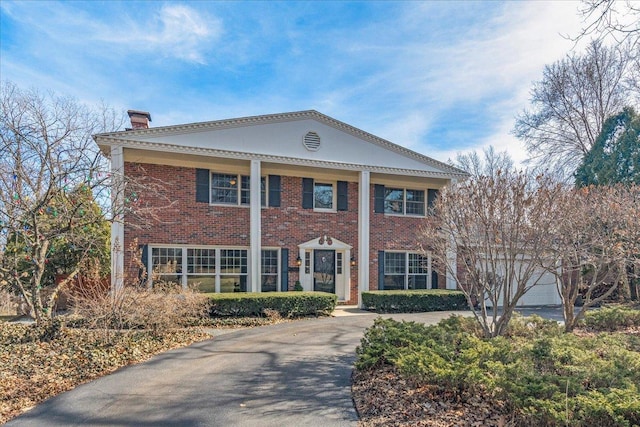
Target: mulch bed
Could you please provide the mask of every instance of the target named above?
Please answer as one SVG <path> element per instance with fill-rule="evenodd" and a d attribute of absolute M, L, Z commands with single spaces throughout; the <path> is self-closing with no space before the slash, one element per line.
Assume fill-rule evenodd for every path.
<path fill-rule="evenodd" d="M 500 427 L 508 425 L 509 416 L 505 412 L 501 403 L 481 396 L 466 396 L 462 402 L 454 393 L 447 392 L 433 386 L 418 386 L 405 379 L 391 366 L 385 366 L 378 369 L 367 371 L 354 371 L 352 379 L 352 396 L 360 419 L 359 426 L 364 427 L 391 426 L 397 427 L 422 426 L 438 427 L 461 426 L 495 426 Z"/>

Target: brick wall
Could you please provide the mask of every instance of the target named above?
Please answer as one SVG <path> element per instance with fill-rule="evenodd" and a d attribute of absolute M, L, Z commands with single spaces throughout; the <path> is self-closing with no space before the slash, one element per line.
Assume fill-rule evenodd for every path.
<path fill-rule="evenodd" d="M 411 251 L 419 251 L 421 244 L 425 245 L 425 242 L 421 235 L 424 219 L 419 217 L 401 216 L 393 216 L 374 212 L 374 201 L 372 196 L 370 203 L 370 267 L 369 276 L 370 278 L 369 289 L 374 290 L 378 289 L 378 268 L 379 262 L 384 260 L 378 260 L 378 252 L 382 250 Z M 438 282 L 439 288 L 445 288 L 444 275 L 438 273 Z M 374 194 L 373 185 L 370 190 L 372 195 Z"/>
<path fill-rule="evenodd" d="M 125 175 L 132 177 L 146 177 L 149 181 L 162 182 L 164 187 L 158 197 L 151 194 L 139 194 L 137 203 L 141 206 L 161 206 L 165 197 L 174 203 L 169 207 L 158 210 L 154 221 L 140 220 L 130 215 L 125 217 L 125 249 L 136 237 L 139 244 L 157 243 L 183 245 L 221 245 L 250 247 L 250 208 L 242 206 L 211 206 L 206 203 L 195 203 L 195 169 L 191 168 L 148 164 L 125 163 Z M 340 240 L 352 246 L 352 256 L 358 258 L 358 184 L 352 181 L 348 185 L 349 202 L 347 211 L 333 212 L 319 212 L 302 208 L 302 177 L 292 177 L 282 176 L 281 208 L 270 207 L 261 209 L 262 225 L 262 246 L 289 248 L 289 266 L 294 267 L 298 252 L 298 245 L 324 235 Z M 373 212 L 373 196 L 370 204 L 370 289 L 377 289 L 378 277 L 378 250 L 418 250 L 420 242 L 419 235 L 422 218 L 387 216 Z M 357 302 L 357 267 L 351 269 L 350 302 Z M 289 282 L 291 290 L 299 277 L 297 271 L 289 271 Z M 444 287 L 443 279 L 438 281 Z M 369 193 L 373 195 L 373 185 Z"/>

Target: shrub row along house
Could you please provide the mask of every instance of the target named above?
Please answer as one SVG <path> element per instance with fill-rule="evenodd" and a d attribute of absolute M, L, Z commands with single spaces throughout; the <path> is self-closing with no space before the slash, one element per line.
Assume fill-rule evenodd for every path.
<path fill-rule="evenodd" d="M 419 228 L 439 190 L 452 181 L 467 178 L 465 172 L 395 144 L 313 110 L 152 128 L 150 113 L 129 110 L 133 130 L 95 135 L 96 142 L 111 159 L 112 174 L 158 184 L 154 192 L 115 192 L 113 199 L 115 206 L 124 206 L 123 214 L 112 228 L 112 282 L 121 286 L 128 265 L 124 250 L 135 240 L 140 246 L 142 260 L 152 280 L 174 280 L 185 286 L 194 284 L 208 292 L 284 292 L 293 290 L 298 283 L 303 289 L 336 293 L 339 301 L 348 304 L 360 304 L 360 292 L 372 289 L 410 289 L 455 288 L 455 282 L 435 269 L 429 256 L 420 252 Z M 160 206 L 160 199 L 172 201 L 165 208 L 157 210 L 155 221 L 142 223 L 125 209 L 128 202 L 147 208 Z"/>

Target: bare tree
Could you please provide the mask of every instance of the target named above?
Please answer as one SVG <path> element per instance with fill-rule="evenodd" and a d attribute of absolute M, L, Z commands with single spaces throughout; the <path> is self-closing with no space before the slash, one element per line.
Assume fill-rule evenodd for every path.
<path fill-rule="evenodd" d="M 617 290 L 625 295 L 629 293 L 628 271 L 636 271 L 640 247 L 640 187 L 618 185 L 613 187 L 601 186 L 576 189 L 567 189 L 557 194 L 555 199 L 556 211 L 563 213 L 558 216 L 556 224 L 550 229 L 548 258 L 541 260 L 546 269 L 556 276 L 559 292 L 562 299 L 566 331 L 573 330 L 588 308 L 595 306 L 607 299 Z M 575 307 L 577 300 L 582 300 L 582 304 L 576 314 Z"/>
<path fill-rule="evenodd" d="M 545 273 L 539 266 L 545 253 L 550 228 L 555 222 L 554 197 L 561 187 L 542 176 L 533 181 L 526 173 L 499 172 L 494 176 L 480 176 L 452 186 L 444 190 L 435 205 L 434 213 L 429 219 L 423 233 L 423 238 L 437 263 L 443 267 L 464 293 L 476 319 L 487 337 L 494 337 L 504 333 L 519 300 L 531 287 L 536 285 Z"/>
<path fill-rule="evenodd" d="M 24 91 L 9 82 L 4 82 L 1 87 L 0 116 L 0 204 L 1 252 L 0 283 L 22 296 L 32 316 L 40 323 L 52 315 L 52 308 L 60 290 L 70 282 L 77 273 L 81 265 L 80 261 L 105 244 L 103 235 L 97 236 L 88 231 L 104 218 L 101 210 L 95 206 L 94 200 L 108 200 L 108 165 L 92 139 L 92 134 L 106 129 L 114 130 L 122 123 L 115 111 L 103 108 L 95 111 L 70 99 L 51 94 L 43 95 L 34 91 Z M 67 272 L 66 279 L 56 284 L 43 280 L 50 259 L 68 257 L 68 254 L 56 254 L 62 241 L 74 246 L 76 264 Z"/>
<path fill-rule="evenodd" d="M 457 154 L 455 160 L 449 160 L 450 164 L 469 173 L 471 176 L 478 177 L 483 175 L 490 176 L 495 176 L 499 173 L 514 170 L 514 162 L 507 151 L 497 152 L 492 145 L 482 150 L 482 156 L 475 151 Z"/>
<path fill-rule="evenodd" d="M 601 39 L 610 36 L 619 44 L 629 42 L 632 47 L 638 48 L 640 44 L 640 3 L 636 0 L 583 0 L 579 12 L 582 16 L 585 25 L 577 36 L 573 40 L 578 40 L 585 37 L 594 37 Z"/>
<path fill-rule="evenodd" d="M 603 124 L 607 118 L 621 111 L 625 106 L 632 105 L 637 101 L 637 93 L 632 92 L 629 80 L 637 63 L 632 55 L 621 46 L 607 47 L 597 40 L 590 43 L 584 55 L 572 53 L 560 61 L 545 67 L 542 80 L 535 82 L 531 94 L 531 109 L 524 110 L 516 119 L 514 134 L 524 141 L 530 156 L 530 160 L 534 165 L 560 172 L 566 178 L 570 178 L 585 154 L 591 149 L 602 129 Z"/>

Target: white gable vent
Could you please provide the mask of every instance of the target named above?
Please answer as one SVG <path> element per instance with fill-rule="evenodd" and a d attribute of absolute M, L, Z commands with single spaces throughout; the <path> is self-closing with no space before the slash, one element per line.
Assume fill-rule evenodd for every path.
<path fill-rule="evenodd" d="M 303 144 L 307 150 L 312 151 L 317 151 L 320 147 L 320 139 L 319 135 L 315 132 L 309 132 L 304 136 L 303 140 Z"/>

